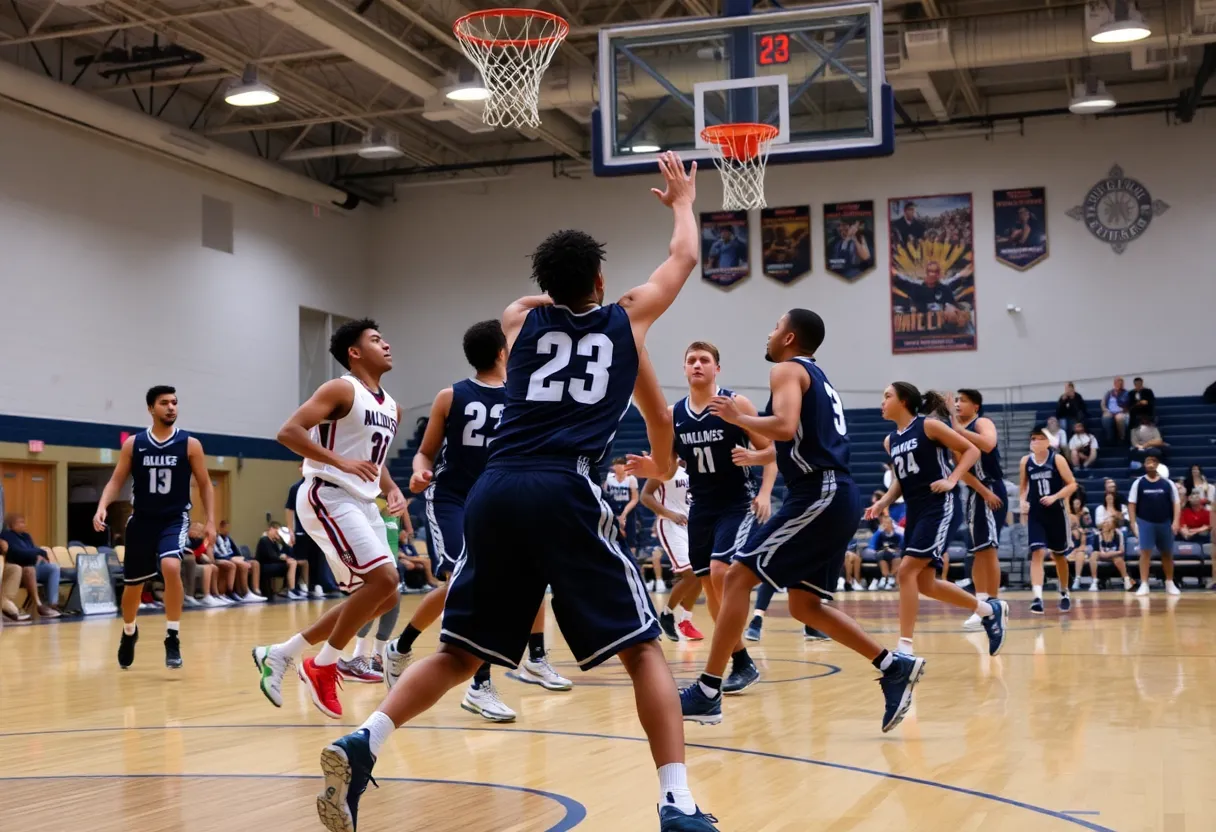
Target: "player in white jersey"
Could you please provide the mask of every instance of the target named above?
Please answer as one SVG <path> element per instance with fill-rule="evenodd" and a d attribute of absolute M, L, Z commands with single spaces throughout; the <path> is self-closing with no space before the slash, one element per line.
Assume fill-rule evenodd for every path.
<path fill-rule="evenodd" d="M 392 368 L 391 350 L 374 321 L 366 319 L 344 323 L 331 337 L 330 352 L 350 373 L 322 385 L 279 430 L 279 442 L 304 457 L 304 481 L 298 491 L 296 512 L 306 532 L 325 553 L 339 587 L 352 593 L 346 600 L 327 611 L 316 622 L 284 643 L 255 647 L 252 654 L 261 674 L 260 689 L 276 708 L 282 706 L 281 683 L 285 670 L 300 659 L 306 647 L 326 641 L 318 655 L 299 664 L 299 674 L 319 711 L 334 719 L 342 717 L 342 707 L 337 695 L 339 655 L 360 628 L 397 604 L 396 553 L 389 552 L 384 523 L 375 499 L 383 492 L 389 514 L 399 515 L 405 511 L 405 498 L 384 465 L 400 419 L 400 409 L 381 386 L 381 377 Z"/>
<path fill-rule="evenodd" d="M 660 624 L 664 633 L 670 640 L 678 642 L 683 638 L 693 642 L 705 638 L 692 622 L 692 610 L 699 594 L 699 580 L 693 572 L 690 563 L 687 525 L 689 509 L 689 476 L 682 458 L 674 475 L 667 482 L 656 478 L 649 478 L 642 490 L 641 503 L 657 515 L 656 535 L 671 564 L 672 571 L 679 576 L 660 614 Z M 654 567 L 656 581 L 661 577 L 660 558 L 656 553 Z M 671 606 L 671 598 L 681 599 L 674 610 Z"/>

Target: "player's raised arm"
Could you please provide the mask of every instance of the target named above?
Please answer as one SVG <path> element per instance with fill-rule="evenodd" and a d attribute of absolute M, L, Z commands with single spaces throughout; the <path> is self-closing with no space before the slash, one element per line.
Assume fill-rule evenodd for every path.
<path fill-rule="evenodd" d="M 508 354 L 528 314 L 531 310 L 540 306 L 551 305 L 554 301 L 547 294 L 522 297 L 507 307 L 503 314 L 501 322 L 507 342 Z"/>
<path fill-rule="evenodd" d="M 654 465 L 659 471 L 673 471 L 676 466 L 674 451 L 674 435 L 672 413 L 666 402 L 647 351 L 643 347 L 638 354 L 638 372 L 635 384 L 633 400 L 644 419 Z"/>
<path fill-rule="evenodd" d="M 426 489 L 432 481 L 434 461 L 442 446 L 446 422 L 453 397 L 453 389 L 449 386 L 438 393 L 433 402 L 428 422 L 421 442 L 412 462 L 412 474 L 409 484 L 411 492 L 420 493 Z"/>
<path fill-rule="evenodd" d="M 627 311 L 640 340 L 644 338 L 645 330 L 671 306 L 697 263 L 700 243 L 696 218 L 692 209 L 696 194 L 695 180 L 697 167 L 695 161 L 686 174 L 679 155 L 669 151 L 659 156 L 659 166 L 666 184 L 665 190 L 651 189 L 661 202 L 673 210 L 674 226 L 668 257 L 652 274 L 646 283 L 631 290 L 622 297 L 620 303 Z"/>
<path fill-rule="evenodd" d="M 377 465 L 369 460 L 347 460 L 312 440 L 309 432 L 323 421 L 337 419 L 349 413 L 354 401 L 354 391 L 349 383 L 341 379 L 335 379 L 325 383 L 303 404 L 295 412 L 279 430 L 277 440 L 286 447 L 306 459 L 333 467 L 369 482 L 374 481 L 378 476 Z"/>
<path fill-rule="evenodd" d="M 772 394 L 772 414 L 767 416 L 754 415 L 755 408 L 750 406 L 753 413 L 749 414 L 736 402 L 737 397 L 717 396 L 710 400 L 708 409 L 729 423 L 737 425 L 747 431 L 754 441 L 758 437 L 773 441 L 790 441 L 794 438 L 801 415 L 802 397 L 809 382 L 809 376 L 796 363 L 782 362 L 774 365 L 770 372 L 770 383 Z"/>
<path fill-rule="evenodd" d="M 135 437 L 131 435 L 123 442 L 118 460 L 111 477 L 104 488 L 99 500 L 93 521 L 94 531 L 103 532 L 106 527 L 107 513 L 108 507 L 119 494 L 130 474 Z"/>

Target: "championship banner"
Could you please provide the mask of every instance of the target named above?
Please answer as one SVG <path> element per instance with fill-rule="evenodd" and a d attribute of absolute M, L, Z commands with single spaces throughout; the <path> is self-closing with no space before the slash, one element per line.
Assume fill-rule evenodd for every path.
<path fill-rule="evenodd" d="M 702 279 L 727 289 L 750 275 L 748 258 L 748 217 L 746 211 L 722 211 L 701 214 L 701 241 Z"/>
<path fill-rule="evenodd" d="M 1015 269 L 1025 270 L 1048 258 L 1048 239 L 1046 226 L 1045 187 L 1020 189 L 994 191 L 994 211 L 996 259 Z"/>
<path fill-rule="evenodd" d="M 855 280 L 871 271 L 875 265 L 875 231 L 874 202 L 868 201 L 825 204 L 823 209 L 826 268 L 828 272 L 850 281 Z"/>
<path fill-rule="evenodd" d="M 892 339 L 892 349 L 894 354 L 977 349 L 976 336 L 972 194 L 953 194 L 911 198 L 889 199 L 889 226 Z"/>
<path fill-rule="evenodd" d="M 762 268 L 765 275 L 787 285 L 809 273 L 811 264 L 810 206 L 780 208 L 766 208 L 761 210 L 762 253 Z"/>

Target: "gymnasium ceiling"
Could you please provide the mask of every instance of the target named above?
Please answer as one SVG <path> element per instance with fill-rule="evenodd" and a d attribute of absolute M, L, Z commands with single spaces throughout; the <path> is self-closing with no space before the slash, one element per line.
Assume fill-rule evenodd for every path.
<path fill-rule="evenodd" d="M 554 156 L 556 168 L 575 172 L 588 166 L 590 102 L 599 25 L 717 15 L 721 0 L 544 0 L 519 3 L 557 12 L 572 22 L 572 34 L 550 68 L 550 79 L 583 80 L 585 89 L 569 105 L 544 111 L 541 131 L 530 135 L 510 130 L 480 132 L 477 117 L 452 122 L 431 120 L 441 89 L 465 62 L 451 33 L 451 22 L 468 10 L 503 5 L 485 0 L 69 0 L 0 0 L 0 60 L 88 92 L 110 103 L 139 111 L 299 174 L 374 199 L 391 195 L 394 185 L 497 175 L 505 165 L 471 166 L 501 160 Z M 1140 0 L 1154 34 L 1147 42 L 1098 52 L 1085 37 L 1086 3 L 1073 0 L 886 0 L 884 11 L 889 80 L 896 91 L 903 131 L 927 133 L 953 129 L 987 129 L 1002 116 L 1054 113 L 1067 106 L 1072 86 L 1090 74 L 1104 81 L 1123 109 L 1174 112 L 1176 102 L 1215 61 L 1216 19 L 1216 0 Z M 283 98 L 278 104 L 254 109 L 233 108 L 222 101 L 227 84 L 250 62 Z M 358 143 L 369 128 L 397 132 L 405 158 L 384 162 L 328 154 L 333 147 Z M 950 32 L 947 52 L 924 64 L 906 50 L 906 32 L 943 27 Z M 304 151 L 315 158 L 290 161 Z"/>

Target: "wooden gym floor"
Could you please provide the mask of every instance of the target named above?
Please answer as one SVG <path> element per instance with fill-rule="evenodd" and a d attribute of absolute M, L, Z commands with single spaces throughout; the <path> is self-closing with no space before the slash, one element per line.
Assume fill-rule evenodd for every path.
<path fill-rule="evenodd" d="M 987 658 L 983 634 L 961 633 L 962 615 L 925 601 L 916 651 L 930 660 L 912 713 L 890 736 L 880 733 L 882 702 L 872 667 L 835 644 L 805 644 L 780 595 L 773 604 L 763 641 L 753 648 L 764 683 L 726 703 L 726 721 L 718 727 L 686 726 L 693 793 L 726 832 L 1030 830 L 1191 831 L 1216 829 L 1216 597 L 1202 592 L 1137 599 L 1110 591 L 1078 594 L 1072 616 L 1030 617 L 1024 595 L 1014 595 L 1009 641 L 1001 658 Z M 318 612 L 321 602 L 191 612 L 183 619 L 184 670 L 163 667 L 163 616 L 143 616 L 136 664 L 126 673 L 116 667 L 116 619 L 5 628 L 0 635 L 0 830 L 188 832 L 283 832 L 320 829 L 314 814 L 319 749 L 344 730 L 315 711 L 295 677 L 285 680 L 285 706 L 277 711 L 260 694 L 249 648 L 287 636 Z M 495 675 L 505 700 L 521 714 L 514 725 L 492 725 L 459 709 L 460 690 L 387 744 L 360 813 L 361 832 L 400 830 L 638 832 L 655 829 L 656 782 L 625 674 L 615 660 L 588 674 L 578 672 L 560 639 L 551 638 L 554 663 L 577 684 L 570 693 L 550 693 Z M 892 593 L 841 594 L 839 603 L 890 646 L 897 640 L 896 599 Z M 382 686 L 348 685 L 343 693 L 346 725 L 360 723 L 382 697 Z M 678 681 L 694 679 L 708 645 L 664 644 Z M 712 627 L 702 604 L 696 620 L 706 632 Z M 419 640 L 423 652 L 436 644 L 432 631 Z M 403 623 L 418 599 L 406 597 Z"/>

